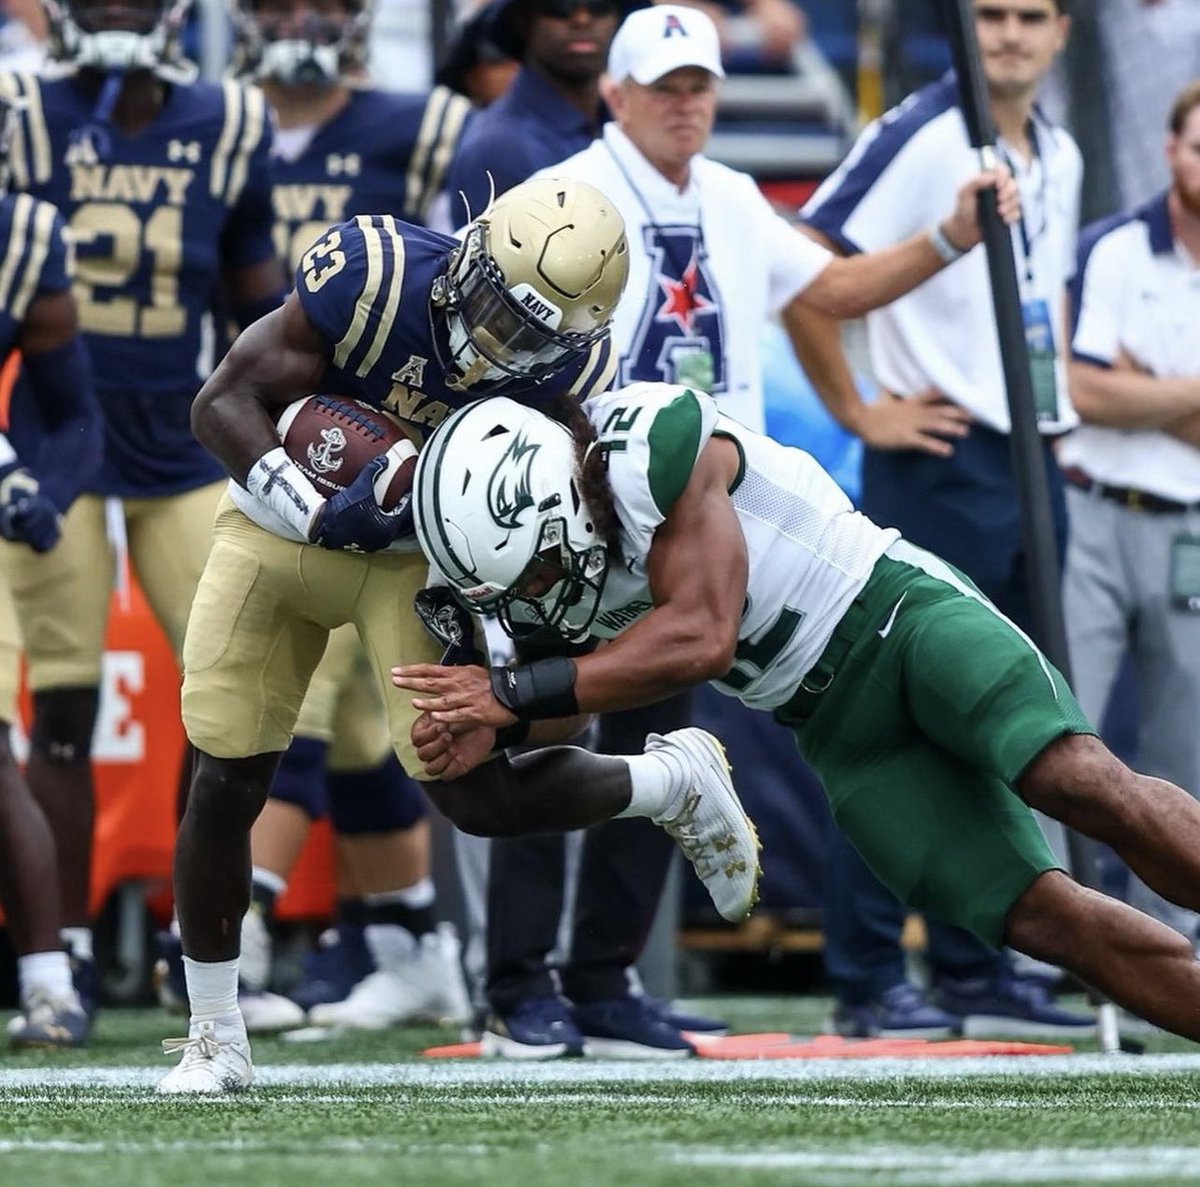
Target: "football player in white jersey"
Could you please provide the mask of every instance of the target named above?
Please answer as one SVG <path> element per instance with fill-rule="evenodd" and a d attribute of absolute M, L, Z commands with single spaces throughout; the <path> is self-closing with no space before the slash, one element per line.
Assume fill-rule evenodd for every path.
<path fill-rule="evenodd" d="M 638 384 L 591 399 L 569 428 L 505 399 L 476 403 L 447 419 L 426 445 L 418 464 L 413 508 L 421 544 L 462 605 L 495 617 L 514 638 L 529 629 L 611 640 L 590 654 L 501 667 L 414 665 L 392 669 L 395 685 L 418 694 L 413 740 L 429 775 L 459 780 L 492 754 L 497 729 L 554 718 L 568 712 L 601 712 L 647 704 L 703 680 L 786 724 L 826 789 L 836 821 L 885 884 L 909 905 L 1070 970 L 1143 1018 L 1182 1035 L 1200 1039 L 1200 967 L 1187 940 L 1154 919 L 1072 882 L 1046 846 L 1031 807 L 1113 846 L 1145 881 L 1174 902 L 1200 907 L 1200 806 L 1178 787 L 1128 770 L 1100 741 L 1062 679 L 1033 643 L 951 566 L 861 515 L 808 454 L 776 444 L 718 413 L 710 397 L 677 386 Z M 564 784 L 551 811 L 560 815 L 581 790 Z"/>

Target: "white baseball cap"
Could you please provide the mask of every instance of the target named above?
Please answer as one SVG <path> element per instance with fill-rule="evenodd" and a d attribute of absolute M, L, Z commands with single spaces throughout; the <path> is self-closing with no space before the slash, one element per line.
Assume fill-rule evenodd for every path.
<path fill-rule="evenodd" d="M 700 10 L 678 5 L 655 5 L 630 13 L 619 27 L 610 46 L 607 67 L 608 76 L 618 82 L 630 77 L 640 85 L 648 85 L 674 70 L 691 66 L 703 68 L 719 78 L 726 77 L 721 62 L 718 33 L 712 20 Z"/>

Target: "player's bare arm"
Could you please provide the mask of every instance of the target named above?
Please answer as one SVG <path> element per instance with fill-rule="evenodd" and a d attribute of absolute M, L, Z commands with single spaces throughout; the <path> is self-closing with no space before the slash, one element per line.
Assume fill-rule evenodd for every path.
<path fill-rule="evenodd" d="M 216 456 L 236 480 L 243 483 L 255 462 L 280 445 L 271 412 L 315 391 L 326 369 L 328 345 L 312 326 L 293 293 L 280 308 L 253 323 L 238 336 L 232 347 L 197 395 L 192 408 L 192 430 L 199 441 Z"/>
<path fill-rule="evenodd" d="M 841 318 L 855 318 L 899 298 L 951 263 L 936 249 L 931 232 L 923 232 L 899 244 L 873 252 L 832 260 L 799 297 L 825 312 Z M 1006 223 L 1015 223 L 1020 215 L 1019 193 L 1008 169 L 1002 167 L 978 173 L 959 189 L 952 213 L 937 226 L 950 249 L 963 254 L 981 242 L 982 234 L 978 216 L 979 193 L 993 187 L 996 191 L 999 214 Z"/>
<path fill-rule="evenodd" d="M 653 703 L 685 688 L 725 674 L 733 663 L 747 580 L 746 547 L 727 491 L 739 464 L 734 444 L 716 437 L 705 446 L 686 487 L 655 533 L 648 557 L 648 577 L 655 608 L 596 653 L 575 659 L 575 699 L 581 712 L 601 712 Z M 492 697 L 489 672 L 483 668 L 442 668 L 434 664 L 393 668 L 393 684 L 416 694 L 413 705 L 453 732 L 481 725 L 501 727 L 517 719 Z"/>
<path fill-rule="evenodd" d="M 19 340 L 19 347 L 23 356 L 27 357 L 60 348 L 68 344 L 78 331 L 78 320 L 76 303 L 69 290 L 38 296 L 30 304 L 23 323 Z"/>

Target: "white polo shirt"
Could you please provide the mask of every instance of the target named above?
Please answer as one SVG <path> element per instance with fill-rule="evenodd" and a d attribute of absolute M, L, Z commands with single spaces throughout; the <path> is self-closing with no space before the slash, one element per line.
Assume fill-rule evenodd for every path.
<path fill-rule="evenodd" d="M 979 170 L 978 153 L 970 146 L 952 73 L 913 94 L 866 128 L 841 166 L 818 189 L 801 211 L 800 218 L 849 252 L 867 252 L 890 246 L 928 229 L 952 210 L 958 188 Z M 905 296 L 866 317 L 870 352 L 877 382 L 898 396 L 910 396 L 933 386 L 994 430 L 1009 432 L 1010 424 L 985 252 L 980 246 Z M 1073 138 L 1037 115 L 1032 128 L 1036 154 L 1027 169 L 1015 154 L 1007 154 L 1021 191 L 1023 222 L 1012 231 L 1022 303 L 1045 302 L 1056 350 L 1057 412 L 1039 425 L 1043 432 L 1057 433 L 1078 423 L 1066 393 L 1064 291 L 1074 268 L 1082 161 Z"/>
<path fill-rule="evenodd" d="M 1075 359 L 1109 368 L 1122 350 L 1150 374 L 1162 377 L 1200 377 L 1200 267 L 1172 237 L 1165 193 L 1134 212 L 1087 227 L 1080 244 L 1078 270 L 1073 288 L 1074 327 L 1071 345 Z M 1096 481 L 1132 488 L 1182 502 L 1200 502 L 1200 450 L 1157 430 L 1130 430 L 1084 424 L 1060 443 L 1061 463 L 1079 467 Z"/>
<path fill-rule="evenodd" d="M 833 257 L 776 214 L 751 177 L 698 155 L 690 161 L 690 181 L 682 193 L 647 160 L 615 123 L 607 124 L 594 144 L 563 162 L 541 171 L 538 176 L 572 176 L 593 184 L 609 197 L 624 218 L 631 251 L 629 280 L 613 322 L 613 340 L 621 359 L 617 384 L 637 381 L 682 382 L 702 387 L 714 397 L 720 411 L 760 433 L 765 430 L 759 345 L 763 323 L 811 283 Z M 700 384 L 694 364 L 696 355 L 711 356 L 711 384 Z"/>

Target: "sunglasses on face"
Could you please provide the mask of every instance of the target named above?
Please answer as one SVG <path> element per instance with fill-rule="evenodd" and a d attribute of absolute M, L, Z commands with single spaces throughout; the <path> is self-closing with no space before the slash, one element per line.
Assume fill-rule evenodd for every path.
<path fill-rule="evenodd" d="M 1010 15 L 1016 17 L 1020 25 L 1030 28 L 1044 26 L 1052 19 L 1052 14 L 1044 10 L 1034 9 L 1022 9 L 1014 10 L 996 6 L 983 5 L 975 8 L 975 19 L 981 23 L 998 25 L 1006 22 Z"/>
<path fill-rule="evenodd" d="M 568 19 L 581 9 L 585 10 L 590 17 L 598 18 L 615 15 L 618 10 L 617 0 L 534 0 L 532 10 L 536 15 L 561 19 Z"/>

